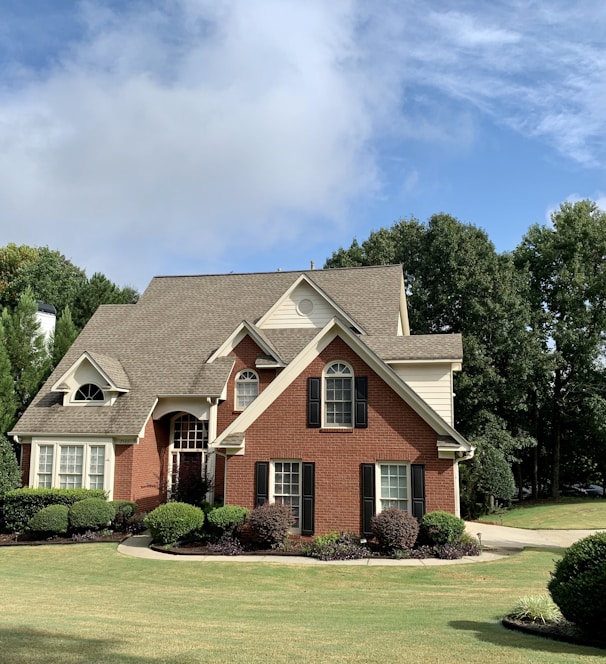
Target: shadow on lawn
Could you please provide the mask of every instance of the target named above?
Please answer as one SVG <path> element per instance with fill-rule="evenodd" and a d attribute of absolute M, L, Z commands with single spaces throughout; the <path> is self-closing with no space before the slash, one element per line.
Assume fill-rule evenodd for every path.
<path fill-rule="evenodd" d="M 161 660 L 133 656 L 126 656 L 122 653 L 118 652 L 116 639 L 91 639 L 75 637 L 68 634 L 25 628 L 12 629 L 5 628 L 0 630 L 0 661 L 4 664 L 18 664 L 27 662 L 29 664 L 67 663 L 72 664 L 89 664 L 93 662 L 119 662 L 123 664 L 140 664 L 156 662 Z"/>
<path fill-rule="evenodd" d="M 508 630 L 500 623 L 488 623 L 469 621 L 452 621 L 448 624 L 455 629 L 465 631 L 475 632 L 476 638 L 480 641 L 506 647 L 521 648 L 534 651 L 539 650 L 550 653 L 569 654 L 578 656 L 581 652 L 585 654 L 589 651 L 594 651 L 602 656 L 604 651 L 586 646 L 580 646 L 558 641 L 542 636 L 536 636 Z"/>

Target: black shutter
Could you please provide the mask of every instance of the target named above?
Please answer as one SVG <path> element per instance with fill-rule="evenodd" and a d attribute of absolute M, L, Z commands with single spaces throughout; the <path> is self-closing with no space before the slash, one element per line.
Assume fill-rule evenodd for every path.
<path fill-rule="evenodd" d="M 367 377 L 355 377 L 355 428 L 368 428 L 368 382 Z"/>
<path fill-rule="evenodd" d="M 411 464 L 411 471 L 412 505 L 412 513 L 416 518 L 420 518 L 424 515 L 426 510 L 425 493 L 425 466 L 420 464 Z"/>
<path fill-rule="evenodd" d="M 321 424 L 321 378 L 317 377 L 310 377 L 308 380 L 308 427 L 320 428 Z"/>
<path fill-rule="evenodd" d="M 315 464 L 311 462 L 304 462 L 302 465 L 302 503 L 301 526 L 301 535 L 314 535 L 314 519 L 315 469 Z"/>
<path fill-rule="evenodd" d="M 269 494 L 269 462 L 256 462 L 255 467 L 255 506 L 260 506 L 268 502 Z"/>
<path fill-rule="evenodd" d="M 370 525 L 372 519 L 375 513 L 375 465 L 363 463 L 361 466 L 361 507 L 362 535 L 370 538 L 373 534 Z"/>

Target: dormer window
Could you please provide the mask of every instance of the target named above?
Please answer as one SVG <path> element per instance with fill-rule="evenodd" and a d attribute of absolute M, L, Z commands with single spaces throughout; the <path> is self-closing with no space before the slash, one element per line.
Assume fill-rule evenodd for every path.
<path fill-rule="evenodd" d="M 246 409 L 252 403 L 259 393 L 259 379 L 257 373 L 251 370 L 247 369 L 240 372 L 236 378 L 235 389 L 235 409 L 239 411 Z"/>
<path fill-rule="evenodd" d="M 102 389 L 93 383 L 87 383 L 78 388 L 73 397 L 74 401 L 83 402 L 103 402 L 105 399 Z"/>

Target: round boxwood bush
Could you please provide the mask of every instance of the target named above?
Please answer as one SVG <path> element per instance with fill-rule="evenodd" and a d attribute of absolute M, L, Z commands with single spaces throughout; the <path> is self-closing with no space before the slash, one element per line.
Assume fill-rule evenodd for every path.
<path fill-rule="evenodd" d="M 420 521 L 420 537 L 423 542 L 430 545 L 440 545 L 458 542 L 465 531 L 465 524 L 464 520 L 450 513 L 443 511 L 434 511 L 425 514 Z"/>
<path fill-rule="evenodd" d="M 202 509 L 187 503 L 177 502 L 171 502 L 159 506 L 145 517 L 144 524 L 149 529 L 154 542 L 164 545 L 172 545 L 178 540 L 201 528 L 204 522 L 204 513 Z"/>
<path fill-rule="evenodd" d="M 28 529 L 34 532 L 55 535 L 63 534 L 67 533 L 69 524 L 69 507 L 61 504 L 54 504 L 41 509 L 28 521 Z"/>
<path fill-rule="evenodd" d="M 606 532 L 592 535 L 576 542 L 566 551 L 562 559 L 557 562 L 548 587 L 553 600 L 557 604 L 565 618 L 587 632 L 602 634 L 606 633 Z"/>
<path fill-rule="evenodd" d="M 388 552 L 404 550 L 408 550 L 412 548 L 416 542 L 419 531 L 419 524 L 416 518 L 408 512 L 398 508 L 394 507 L 385 510 L 374 516 L 371 521 L 371 529 L 383 549 Z"/>
<path fill-rule="evenodd" d="M 278 503 L 266 503 L 252 510 L 248 518 L 248 524 L 256 541 L 261 547 L 275 548 L 284 543 L 288 535 L 288 531 L 295 521 L 293 513 L 290 506 Z"/>
<path fill-rule="evenodd" d="M 71 528 L 76 531 L 85 530 L 99 530 L 108 526 L 115 517 L 116 511 L 113 504 L 102 499 L 96 498 L 89 498 L 74 503 L 69 509 L 69 523 Z"/>
<path fill-rule="evenodd" d="M 233 536 L 239 527 L 243 525 L 250 511 L 245 507 L 230 505 L 224 505 L 208 512 L 206 516 L 206 521 L 211 530 L 215 534 L 219 537 L 225 534 Z"/>

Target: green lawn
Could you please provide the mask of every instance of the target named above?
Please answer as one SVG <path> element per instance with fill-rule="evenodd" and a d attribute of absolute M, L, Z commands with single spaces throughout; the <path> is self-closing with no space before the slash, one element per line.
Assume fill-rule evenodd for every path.
<path fill-rule="evenodd" d="M 604 662 L 604 652 L 560 643 L 505 630 L 498 621 L 521 595 L 543 592 L 559 551 L 529 551 L 495 562 L 433 567 L 292 566 L 230 562 L 202 563 L 177 559 L 150 561 L 121 556 L 111 544 L 0 548 L 0 660 L 4 664 L 117 662 L 128 664 L 193 663 L 342 662 L 365 663 L 393 662 L 490 664 Z"/>
<path fill-rule="evenodd" d="M 535 502 L 528 501 L 520 504 L 512 509 L 494 514 L 490 514 L 480 517 L 480 521 L 497 523 L 506 526 L 533 529 L 606 529 L 606 500 L 601 498 L 572 498 Z"/>

